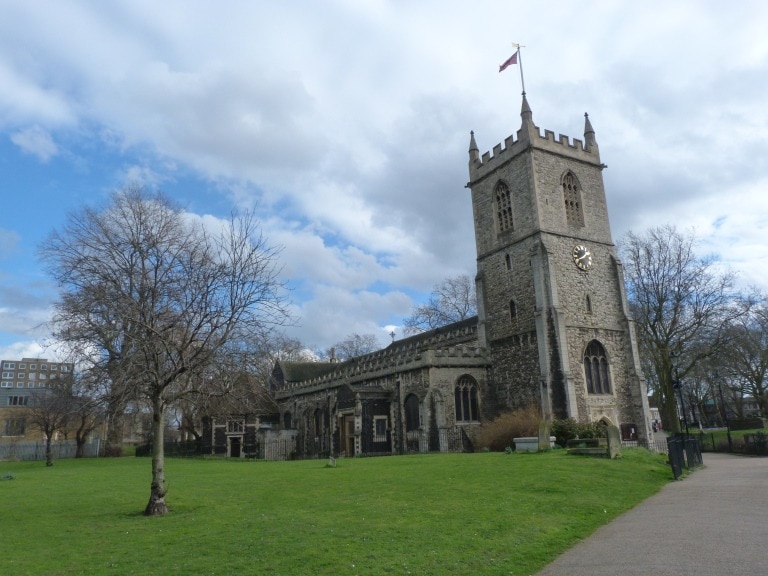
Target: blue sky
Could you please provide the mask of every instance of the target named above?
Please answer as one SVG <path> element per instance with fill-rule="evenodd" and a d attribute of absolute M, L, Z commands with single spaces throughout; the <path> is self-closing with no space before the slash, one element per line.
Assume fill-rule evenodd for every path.
<path fill-rule="evenodd" d="M 491 149 L 520 127 L 520 67 L 497 70 L 520 41 L 528 98 L 538 127 L 582 139 L 584 111 L 588 111 L 600 146 L 614 236 L 669 222 L 698 231 L 701 251 L 713 253 L 739 274 L 741 284 L 768 289 L 768 193 L 768 5 L 761 1 L 542 2 L 538 0 L 461 2 L 448 0 L 392 1 L 345 0 L 280 2 L 124 1 L 3 1 L 0 10 L 0 358 L 47 354 L 45 324 L 56 294 L 35 256 L 38 243 L 72 211 L 86 204 L 99 205 L 115 188 L 138 183 L 162 191 L 195 215 L 224 218 L 235 208 L 256 210 L 268 241 L 280 247 L 284 278 L 294 287 L 292 310 L 299 322 L 287 332 L 313 348 L 326 348 L 352 333 L 376 333 L 384 345 L 411 309 L 443 278 L 476 271 L 471 206 L 466 184 L 469 132 L 474 129 L 481 152 Z"/>

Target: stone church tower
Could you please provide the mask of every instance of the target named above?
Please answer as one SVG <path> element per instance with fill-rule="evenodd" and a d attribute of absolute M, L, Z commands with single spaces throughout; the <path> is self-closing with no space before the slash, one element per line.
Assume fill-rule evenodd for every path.
<path fill-rule="evenodd" d="M 473 133 L 469 144 L 469 169 L 477 254 L 478 331 L 479 345 L 490 350 L 491 364 L 489 379 L 493 397 L 487 398 L 484 412 L 530 404 L 539 404 L 545 416 L 552 418 L 572 417 L 582 421 L 601 421 L 621 427 L 624 437 L 648 438 L 649 415 L 646 388 L 640 366 L 633 322 L 629 316 L 622 270 L 611 236 L 602 172 L 603 168 L 595 135 L 587 114 L 583 142 L 547 131 L 541 134 L 523 93 L 521 129 L 481 157 Z"/>

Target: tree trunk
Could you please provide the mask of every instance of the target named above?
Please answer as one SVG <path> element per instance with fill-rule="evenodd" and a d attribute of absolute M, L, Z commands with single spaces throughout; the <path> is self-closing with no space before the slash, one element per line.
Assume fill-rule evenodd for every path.
<path fill-rule="evenodd" d="M 159 399 L 154 402 L 152 421 L 152 473 L 151 492 L 149 500 L 144 512 L 146 516 L 164 515 L 168 513 L 168 509 L 165 501 L 166 491 L 164 473 L 164 416 L 162 403 Z"/>
<path fill-rule="evenodd" d="M 123 432 L 125 417 L 123 402 L 116 402 L 110 401 L 109 412 L 108 426 L 105 444 L 105 456 L 112 457 L 118 457 L 122 455 Z"/>
<path fill-rule="evenodd" d="M 76 449 L 75 458 L 82 458 L 84 454 L 84 449 L 86 438 L 76 434 Z"/>
<path fill-rule="evenodd" d="M 51 435 L 49 434 L 46 438 L 46 466 L 53 466 L 52 446 Z"/>
<path fill-rule="evenodd" d="M 674 433 L 678 433 L 681 431 L 680 418 L 678 414 L 676 392 L 670 385 L 664 393 L 661 408 L 662 420 L 665 431 L 671 434 Z"/>
<path fill-rule="evenodd" d="M 660 412 L 663 428 L 668 433 L 679 433 L 681 430 L 680 421 L 677 410 L 677 392 L 674 388 L 675 379 L 671 360 L 665 355 L 656 366 L 657 375 L 660 391 Z"/>

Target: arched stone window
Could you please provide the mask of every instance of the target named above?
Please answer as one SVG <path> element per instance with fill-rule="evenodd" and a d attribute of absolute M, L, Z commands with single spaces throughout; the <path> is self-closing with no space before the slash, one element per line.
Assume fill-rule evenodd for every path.
<path fill-rule="evenodd" d="M 581 193 L 580 186 L 573 172 L 567 171 L 563 177 L 562 181 L 563 193 L 567 223 L 584 227 L 584 220 L 581 199 Z"/>
<path fill-rule="evenodd" d="M 419 399 L 415 394 L 409 394 L 405 400 L 404 406 L 406 426 L 406 430 L 407 432 L 418 430 L 421 425 Z"/>
<path fill-rule="evenodd" d="M 513 229 L 513 222 L 510 191 L 507 185 L 500 181 L 496 186 L 494 193 L 497 221 L 498 233 Z"/>
<path fill-rule="evenodd" d="M 584 358 L 584 370 L 588 393 L 593 394 L 610 394 L 611 390 L 610 375 L 605 350 L 601 343 L 596 340 L 592 340 L 588 345 L 585 351 Z"/>
<path fill-rule="evenodd" d="M 509 303 L 509 307 L 510 317 L 511 321 L 515 322 L 517 315 L 517 309 L 516 304 L 514 300 L 510 300 Z"/>
<path fill-rule="evenodd" d="M 288 430 L 291 429 L 292 419 L 291 413 L 289 412 L 285 412 L 283 418 L 283 425 L 284 429 Z"/>
<path fill-rule="evenodd" d="M 455 389 L 455 413 L 457 422 L 479 422 L 478 387 L 476 380 L 471 375 L 463 375 L 458 379 Z"/>
<path fill-rule="evenodd" d="M 590 295 L 587 294 L 585 298 L 585 308 L 587 313 L 590 314 L 592 313 L 592 303 Z"/>

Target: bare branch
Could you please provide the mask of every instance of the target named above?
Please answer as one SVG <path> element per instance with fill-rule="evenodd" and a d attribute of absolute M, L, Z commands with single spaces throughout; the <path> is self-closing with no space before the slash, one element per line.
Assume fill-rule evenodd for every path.
<path fill-rule="evenodd" d="M 403 323 L 405 334 L 411 335 L 443 326 L 469 318 L 477 314 L 476 303 L 475 284 L 468 275 L 462 275 L 446 279 L 435 285 L 427 303 L 423 305 L 415 307 L 412 313 Z"/>

